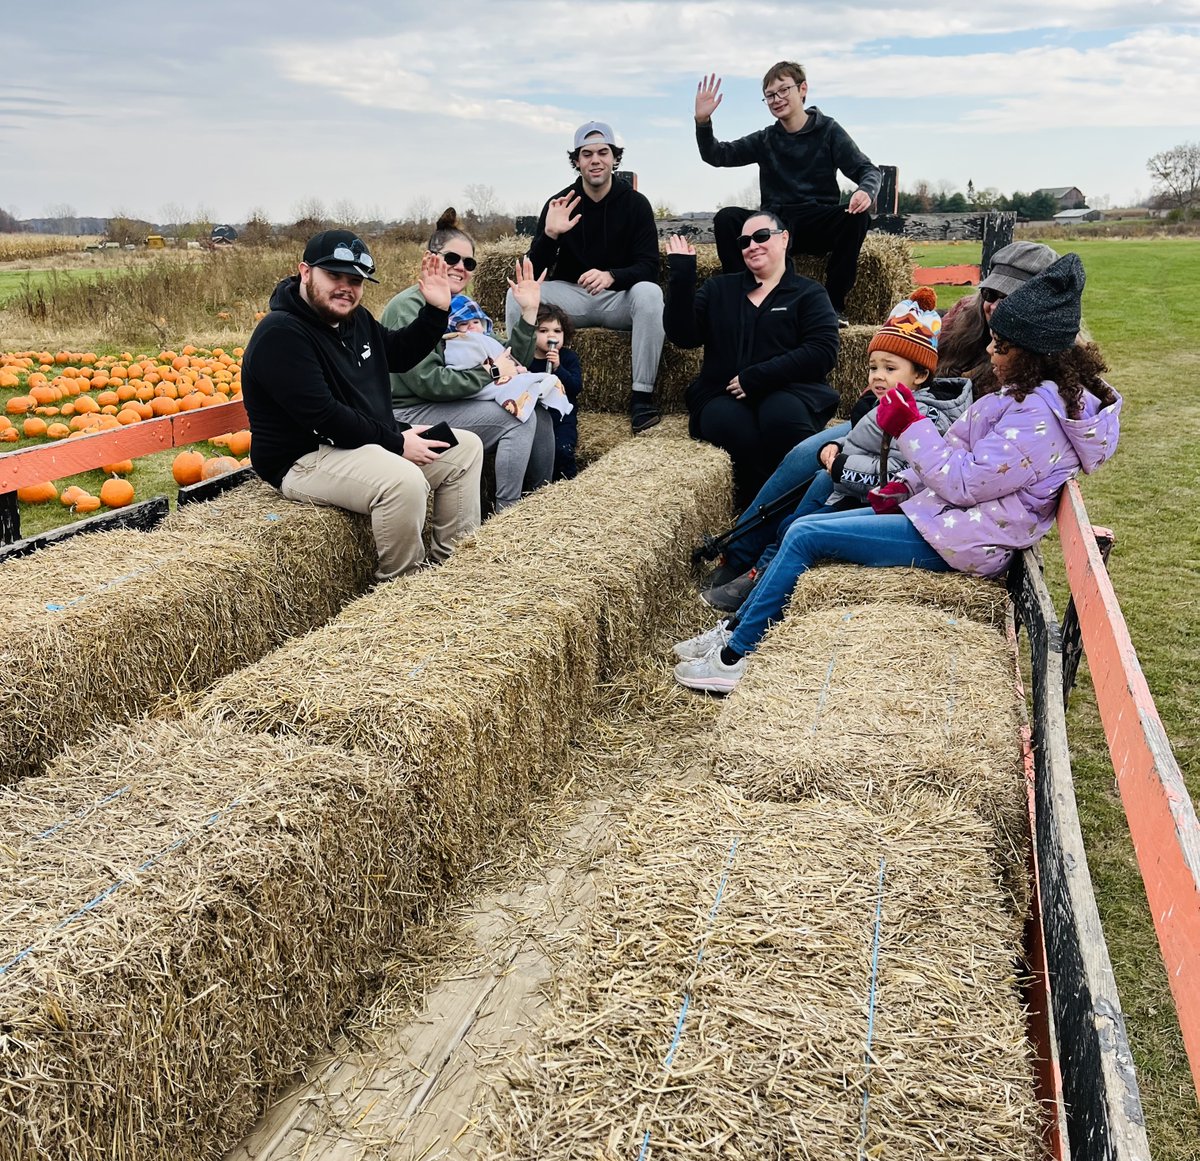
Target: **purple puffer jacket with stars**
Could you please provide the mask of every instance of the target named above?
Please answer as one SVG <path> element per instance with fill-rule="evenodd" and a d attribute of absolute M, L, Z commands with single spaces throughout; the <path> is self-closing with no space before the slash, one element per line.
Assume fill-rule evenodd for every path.
<path fill-rule="evenodd" d="M 956 570 L 985 577 L 996 576 L 1005 570 L 1015 552 L 1034 545 L 1054 523 L 1060 488 L 1080 470 L 1090 474 L 1113 454 L 1118 444 L 1121 399 L 1102 407 L 1096 397 L 1084 391 L 1082 418 L 1069 419 L 1055 384 L 1046 380 L 1020 402 L 1004 391 L 979 398 L 943 437 L 928 418 L 912 424 L 895 442 L 910 466 L 898 476 L 915 493 L 900 506 L 922 537 Z"/>

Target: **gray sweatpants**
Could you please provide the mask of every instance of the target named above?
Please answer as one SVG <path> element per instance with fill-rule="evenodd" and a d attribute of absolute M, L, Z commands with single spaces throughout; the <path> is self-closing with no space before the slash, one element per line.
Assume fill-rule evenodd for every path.
<path fill-rule="evenodd" d="M 495 508 L 499 511 L 517 502 L 524 492 L 532 491 L 551 480 L 554 461 L 554 431 L 550 413 L 539 403 L 533 416 L 523 423 L 494 401 L 474 398 L 427 402 L 394 409 L 396 419 L 409 424 L 436 424 L 444 420 L 454 429 L 464 428 L 480 436 L 485 451 L 495 446 Z"/>
<path fill-rule="evenodd" d="M 644 392 L 653 391 L 664 340 L 663 312 L 664 302 L 662 289 L 654 282 L 639 282 L 626 291 L 606 290 L 594 295 L 573 283 L 555 280 L 543 284 L 541 299 L 543 303 L 559 306 L 570 316 L 576 327 L 594 327 L 631 331 L 632 390 Z M 510 290 L 507 294 L 505 312 L 506 330 L 510 335 L 522 313 Z"/>

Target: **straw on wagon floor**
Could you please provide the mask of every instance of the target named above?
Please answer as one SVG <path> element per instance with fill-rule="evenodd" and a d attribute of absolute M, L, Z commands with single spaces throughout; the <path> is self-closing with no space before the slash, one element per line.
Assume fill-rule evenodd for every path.
<path fill-rule="evenodd" d="M 720 716 L 715 751 L 718 775 L 754 798 L 793 801 L 815 795 L 844 798 L 885 809 L 907 802 L 915 793 L 939 793 L 976 812 L 993 827 L 996 862 L 1009 880 L 1023 881 L 1028 811 L 1023 773 L 1013 658 L 1008 644 L 994 629 L 952 614 L 900 602 L 881 602 L 788 615 L 764 640 Z"/>
<path fill-rule="evenodd" d="M 0 784 L 37 772 L 65 741 L 97 722 L 126 720 L 172 692 L 199 688 L 264 654 L 284 640 L 326 620 L 348 599 L 365 588 L 374 568 L 374 551 L 367 523 L 347 513 L 286 502 L 264 483 L 247 484 L 212 502 L 179 510 L 150 533 L 120 530 L 72 539 L 26 558 L 5 562 L 2 573 L 8 595 L 8 622 L 0 683 Z"/>
<path fill-rule="evenodd" d="M 371 993 L 385 948 L 396 944 L 424 896 L 415 855 L 416 808 L 408 773 L 393 764 L 184 719 L 141 723 L 60 755 L 46 776 L 0 792 L 0 911 L 5 918 L 0 939 L 0 1100 L 0 1156 L 16 1161 L 50 1158 L 182 1161 L 218 1156 L 261 1107 L 265 1089 L 297 1072 L 309 1054 L 328 1043 L 341 1017 Z"/>
<path fill-rule="evenodd" d="M 646 439 L 687 439 L 687 416 L 679 414 L 665 414 L 659 424 L 636 437 L 632 434 L 627 412 L 613 413 L 581 410 L 579 414 L 579 442 L 577 448 L 577 458 L 581 467 L 593 463 L 621 444 L 633 438 Z"/>
<path fill-rule="evenodd" d="M 507 812 L 561 764 L 572 736 L 592 709 L 598 684 L 641 649 L 670 611 L 672 588 L 688 576 L 690 549 L 704 531 L 728 516 L 729 467 L 723 452 L 689 441 L 641 439 L 624 444 L 576 478 L 540 491 L 486 524 L 441 567 L 375 589 L 324 627 L 221 681 L 199 700 L 200 710 L 249 729 L 293 734 L 427 768 L 419 787 L 431 844 L 450 879 L 460 875 L 490 842 Z"/>
<path fill-rule="evenodd" d="M 497 1091 L 510 1088 L 503 1108 L 480 1104 L 474 1115 L 493 1128 L 490 1158 L 626 1158 L 640 1156 L 809 1158 L 937 1155 L 1029 1159 L 1041 1156 L 1029 1055 L 1012 967 L 1020 930 L 994 887 L 982 824 L 944 799 L 916 798 L 895 812 L 871 813 L 846 802 L 817 801 L 794 805 L 749 802 L 711 783 L 654 786 L 621 829 L 619 851 L 598 868 L 597 907 L 579 940 L 559 955 L 549 1008 L 534 1048 L 512 1058 L 496 1078 Z"/>

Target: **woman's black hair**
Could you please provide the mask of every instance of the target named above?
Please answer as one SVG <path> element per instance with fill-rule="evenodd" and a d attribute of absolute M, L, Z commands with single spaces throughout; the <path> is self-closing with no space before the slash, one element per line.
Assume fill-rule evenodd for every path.
<path fill-rule="evenodd" d="M 1092 342 L 1078 342 L 1065 350 L 1049 354 L 1038 353 L 1010 344 L 995 335 L 994 341 L 997 353 L 1011 354 L 1005 391 L 1018 400 L 1022 400 L 1043 382 L 1049 380 L 1055 384 L 1065 404 L 1068 418 L 1077 419 L 1083 415 L 1082 399 L 1085 389 L 1106 406 L 1116 402 L 1116 394 L 1101 376 L 1108 369 L 1097 345 Z"/>
<path fill-rule="evenodd" d="M 442 252 L 450 241 L 457 237 L 463 238 L 470 244 L 473 252 L 475 248 L 474 239 L 459 225 L 456 211 L 454 207 L 448 207 L 439 218 L 435 225 L 435 229 L 428 242 L 427 247 L 430 253 L 438 254 Z"/>
<path fill-rule="evenodd" d="M 554 319 L 558 321 L 563 331 L 563 338 L 562 343 L 564 347 L 570 347 L 575 331 L 575 327 L 569 315 L 560 307 L 554 304 L 543 303 L 539 306 L 536 318 L 535 327 L 548 319 Z"/>
<path fill-rule="evenodd" d="M 774 228 L 782 230 L 787 230 L 787 225 L 779 215 L 772 210 L 764 208 L 759 208 L 747 215 L 746 222 L 752 218 L 765 216 L 774 223 Z"/>

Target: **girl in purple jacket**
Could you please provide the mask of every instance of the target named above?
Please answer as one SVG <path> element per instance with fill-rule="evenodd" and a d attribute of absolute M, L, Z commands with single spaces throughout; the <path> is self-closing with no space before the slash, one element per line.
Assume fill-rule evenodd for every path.
<path fill-rule="evenodd" d="M 1015 553 L 1036 543 L 1054 522 L 1060 488 L 1080 470 L 1090 474 L 1114 453 L 1118 440 L 1121 399 L 1101 377 L 1106 367 L 1095 344 L 1077 344 L 1085 270 L 1073 252 L 1059 259 L 996 306 L 991 318 L 990 358 L 1002 390 L 977 400 L 944 436 L 918 410 L 907 387 L 892 388 L 881 400 L 875 416 L 911 466 L 896 480 L 870 493 L 871 508 L 807 516 L 791 525 L 778 553 L 736 618 L 674 648 L 681 660 L 674 673 L 682 685 L 712 692 L 729 692 L 744 673 L 746 660 L 771 624 L 778 621 L 800 575 L 819 560 L 829 559 L 876 567 L 913 567 L 994 577 L 1005 570 Z"/>

